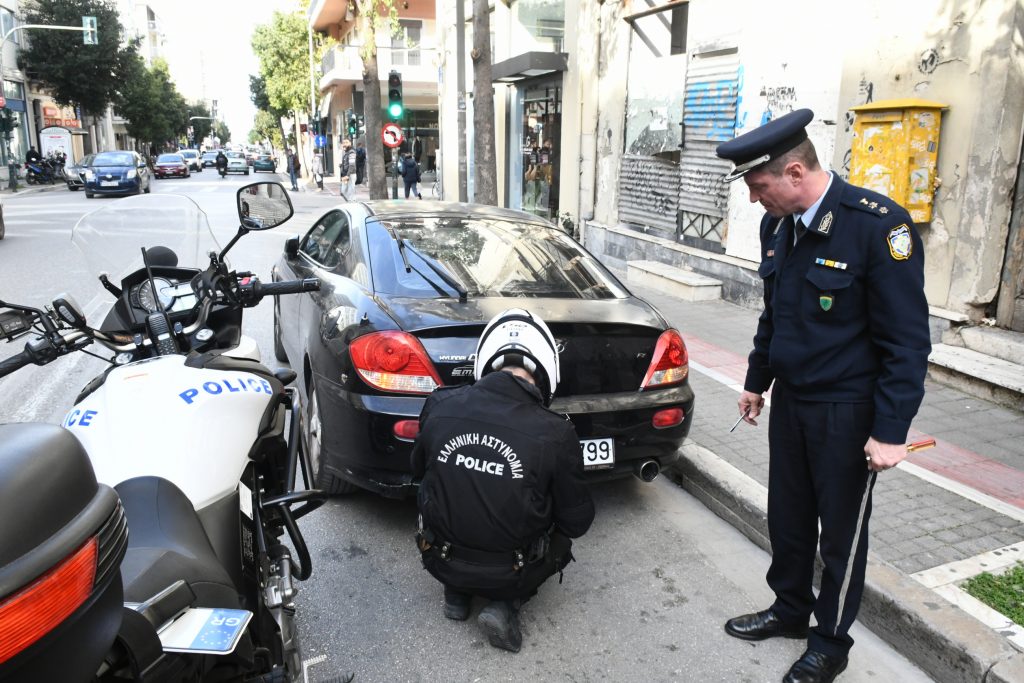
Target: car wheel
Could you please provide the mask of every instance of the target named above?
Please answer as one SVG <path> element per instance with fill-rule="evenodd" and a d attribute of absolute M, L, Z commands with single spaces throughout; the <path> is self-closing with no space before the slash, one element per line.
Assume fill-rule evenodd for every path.
<path fill-rule="evenodd" d="M 281 362 L 289 362 L 281 340 L 281 331 L 279 319 L 280 317 L 279 304 L 275 297 L 273 325 L 274 349 L 274 354 L 276 359 Z"/>
<path fill-rule="evenodd" d="M 94 198 L 94 193 L 87 191 L 86 190 L 85 195 L 87 199 L 91 199 Z"/>
<path fill-rule="evenodd" d="M 3 212 L 2 205 L 0 205 L 0 240 L 4 239 L 5 233 L 5 225 L 3 217 Z"/>
<path fill-rule="evenodd" d="M 245 176 L 248 176 L 250 174 L 248 169 L 246 169 L 244 173 Z"/>
<path fill-rule="evenodd" d="M 303 423 L 303 433 L 312 469 L 312 475 L 315 486 L 329 495 L 343 495 L 352 493 L 358 490 L 357 486 L 334 475 L 324 470 L 322 466 L 322 435 L 323 423 L 320 412 L 315 382 L 311 376 L 309 384 L 309 395 L 306 414 Z"/>

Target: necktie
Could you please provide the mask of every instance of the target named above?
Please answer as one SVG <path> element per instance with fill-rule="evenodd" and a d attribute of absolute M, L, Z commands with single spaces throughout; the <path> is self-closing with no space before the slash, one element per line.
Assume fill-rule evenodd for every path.
<path fill-rule="evenodd" d="M 794 240 L 793 244 L 795 245 L 805 233 L 807 229 L 801 218 L 795 221 L 794 228 Z"/>

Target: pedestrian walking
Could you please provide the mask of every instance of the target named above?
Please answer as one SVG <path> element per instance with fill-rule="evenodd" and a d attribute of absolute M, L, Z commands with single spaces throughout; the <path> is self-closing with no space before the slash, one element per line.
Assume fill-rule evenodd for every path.
<path fill-rule="evenodd" d="M 922 399 L 930 345 L 922 242 L 906 210 L 885 196 L 844 182 L 837 174 L 822 169 L 805 129 L 814 116 L 810 110 L 801 108 L 719 146 L 716 154 L 736 164 L 727 181 L 744 178 L 752 201 L 759 201 L 766 211 L 760 226 L 764 310 L 759 320 L 739 406 L 741 417 L 754 426 L 764 404 L 763 395 L 774 382 L 769 430 L 769 476 L 768 523 L 773 557 L 766 579 L 776 598 L 768 609 L 730 619 L 724 626 L 728 634 L 748 641 L 774 637 L 807 638 L 807 649 L 784 676 L 783 683 L 818 683 L 832 681 L 846 668 L 853 641 L 848 632 L 858 612 L 863 590 L 872 492 L 878 472 L 890 469 L 906 457 L 905 438 Z M 818 597 L 811 590 L 818 542 L 824 565 Z M 817 625 L 807 629 L 812 611 Z"/>
<path fill-rule="evenodd" d="M 342 143 L 342 150 L 341 161 L 339 167 L 339 173 L 341 184 L 341 193 L 347 200 L 352 197 L 354 190 L 353 176 L 356 172 L 357 162 L 356 152 L 352 148 L 352 142 L 346 139 Z"/>
<path fill-rule="evenodd" d="M 362 142 L 358 142 L 356 149 L 356 185 L 360 185 L 364 183 L 365 177 L 366 151 Z"/>
<path fill-rule="evenodd" d="M 314 155 L 311 167 L 314 181 L 317 185 L 318 188 L 321 192 L 323 189 L 323 157 L 321 152 L 317 150 Z"/>
<path fill-rule="evenodd" d="M 399 172 L 403 179 L 405 198 L 407 199 L 412 195 L 422 199 L 422 196 L 418 189 L 418 184 L 421 180 L 421 174 L 419 165 L 410 153 L 405 153 L 400 162 L 400 168 Z"/>
<path fill-rule="evenodd" d="M 547 409 L 559 381 L 559 363 L 555 340 L 543 321 L 522 309 L 509 309 L 489 321 L 477 345 L 474 367 L 475 384 L 439 388 L 428 397 L 420 416 L 421 429 L 411 455 L 413 476 L 422 480 L 418 491 L 419 523 L 417 542 L 424 567 L 444 585 L 444 616 L 461 622 L 469 617 L 473 595 L 490 601 L 478 614 L 478 623 L 492 646 L 517 653 L 523 644 L 518 611 L 548 577 L 561 572 L 572 559 L 571 539 L 584 535 L 594 519 L 594 504 L 584 481 L 578 436 L 570 420 Z"/>
<path fill-rule="evenodd" d="M 286 148 L 286 164 L 288 171 L 292 191 L 298 191 L 297 178 L 297 171 L 298 161 L 296 156 L 290 148 Z"/>

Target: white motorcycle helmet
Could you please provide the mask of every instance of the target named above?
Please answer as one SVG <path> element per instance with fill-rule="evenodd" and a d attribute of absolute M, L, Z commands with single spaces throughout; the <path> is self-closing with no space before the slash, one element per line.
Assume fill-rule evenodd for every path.
<path fill-rule="evenodd" d="M 486 326 L 477 345 L 474 367 L 474 378 L 478 380 L 488 373 L 512 366 L 522 367 L 532 374 L 546 405 L 551 403 L 560 378 L 559 358 L 554 337 L 544 321 L 523 309 L 508 309 L 493 318 Z"/>

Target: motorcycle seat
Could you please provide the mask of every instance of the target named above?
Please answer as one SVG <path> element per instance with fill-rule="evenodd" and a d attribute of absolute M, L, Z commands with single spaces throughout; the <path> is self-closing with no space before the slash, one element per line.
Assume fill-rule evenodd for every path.
<path fill-rule="evenodd" d="M 221 564 L 191 503 L 184 493 L 170 481 L 156 477 L 137 477 L 118 484 L 115 489 L 122 501 L 129 528 L 128 550 L 121 566 L 125 602 L 144 602 L 179 579 L 188 582 L 196 596 L 195 607 L 241 608 L 238 590 Z"/>

